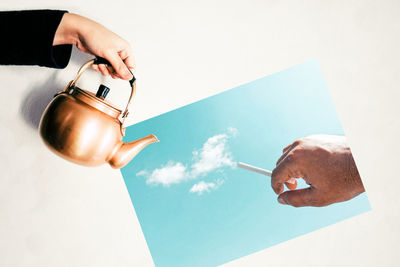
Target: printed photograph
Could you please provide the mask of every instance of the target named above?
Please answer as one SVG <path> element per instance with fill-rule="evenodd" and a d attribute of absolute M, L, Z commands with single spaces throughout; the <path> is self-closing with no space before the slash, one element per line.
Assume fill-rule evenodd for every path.
<path fill-rule="evenodd" d="M 148 146 L 121 170 L 123 176 L 149 248 L 156 266 L 217 266 L 370 210 L 369 202 L 349 146 L 334 107 L 318 61 L 313 60 L 268 76 L 128 127 L 124 141 L 129 142 L 150 134 L 155 134 L 160 142 Z"/>

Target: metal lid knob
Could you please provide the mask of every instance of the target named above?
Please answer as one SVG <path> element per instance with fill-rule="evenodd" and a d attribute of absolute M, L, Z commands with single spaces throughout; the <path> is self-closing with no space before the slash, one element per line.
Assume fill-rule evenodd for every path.
<path fill-rule="evenodd" d="M 105 99 L 110 90 L 108 87 L 102 84 L 99 87 L 99 88 L 96 94 L 96 97 L 103 99 Z"/>

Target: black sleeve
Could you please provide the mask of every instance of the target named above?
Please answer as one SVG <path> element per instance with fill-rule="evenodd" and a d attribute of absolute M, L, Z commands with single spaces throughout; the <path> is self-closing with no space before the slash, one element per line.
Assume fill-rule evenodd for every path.
<path fill-rule="evenodd" d="M 68 11 L 50 10 L 26 10 L 24 11 L 6 11 L 0 12 L 0 32 L 1 36 L 0 45 L 0 64 L 7 65 L 36 65 L 57 68 L 65 68 L 69 61 L 72 49 L 72 45 L 63 45 L 53 46 L 53 40 L 57 29 L 63 16 Z"/>

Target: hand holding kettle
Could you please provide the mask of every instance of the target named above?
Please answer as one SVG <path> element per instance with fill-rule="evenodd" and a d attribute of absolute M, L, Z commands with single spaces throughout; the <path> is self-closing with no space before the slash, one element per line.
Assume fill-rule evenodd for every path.
<path fill-rule="evenodd" d="M 82 66 L 77 75 L 65 88 L 57 94 L 48 106 L 42 116 L 39 129 L 44 142 L 53 152 L 66 159 L 79 164 L 89 166 L 97 166 L 108 162 L 113 168 L 120 168 L 127 164 L 139 151 L 149 144 L 159 140 L 152 134 L 129 143 L 125 143 L 122 139 L 125 132 L 124 122 L 129 113 L 128 108 L 135 91 L 135 78 L 129 69 L 133 67 L 133 58 L 131 48 L 127 42 L 101 25 L 86 18 L 60 10 L 25 10 L 23 11 L 10 11 L 0 12 L 0 30 L 10 42 L 3 42 L 0 46 L 6 53 L 0 54 L 0 64 L 35 65 L 57 68 L 64 68 L 68 63 L 71 52 L 71 45 L 77 45 L 79 50 L 94 54 L 97 58 L 89 61 Z M 104 99 L 110 89 L 101 84 L 98 91 L 95 95 L 77 86 L 78 79 L 89 66 L 103 74 L 128 80 L 131 88 L 131 93 L 124 110 L 119 109 Z"/>
<path fill-rule="evenodd" d="M 99 71 L 106 76 L 110 75 L 114 78 L 120 78 L 126 80 L 132 79 L 132 75 L 128 69 L 134 69 L 134 60 L 131 47 L 128 42 L 98 23 L 87 18 L 75 14 L 65 13 L 63 16 L 61 21 L 54 36 L 53 45 L 72 44 L 76 45 L 79 50 L 83 52 L 107 59 L 111 63 L 112 67 L 105 64 L 91 65 L 94 70 Z"/>
<path fill-rule="evenodd" d="M 128 69 L 134 69 L 134 61 L 131 47 L 128 42 L 117 35 L 100 24 L 87 18 L 74 14 L 64 10 L 55 10 L 43 9 L 41 10 L 28 10 L 0 11 L 0 32 L 5 41 L 0 42 L 0 65 L 36 65 L 54 68 L 65 68 L 68 64 L 71 55 L 72 45 L 76 45 L 79 50 L 83 52 L 107 59 L 111 63 L 112 67 L 108 67 L 104 64 L 91 66 L 94 70 L 99 71 L 104 75 L 112 75 L 113 78 L 120 78 L 129 81 L 132 77 Z"/>

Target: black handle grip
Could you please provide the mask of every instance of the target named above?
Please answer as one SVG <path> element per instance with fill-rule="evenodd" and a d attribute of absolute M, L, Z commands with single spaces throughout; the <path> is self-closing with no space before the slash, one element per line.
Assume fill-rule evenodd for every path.
<path fill-rule="evenodd" d="M 101 57 L 96 56 L 96 57 L 93 64 L 104 64 L 110 67 L 112 66 L 110 62 L 106 59 Z"/>
<path fill-rule="evenodd" d="M 93 64 L 104 64 L 110 67 L 112 67 L 112 66 L 108 60 L 104 58 L 96 56 L 96 57 Z M 127 68 L 130 73 L 131 73 L 133 77 L 132 78 L 129 82 L 131 86 L 131 88 L 136 79 L 135 77 L 129 68 Z"/>

